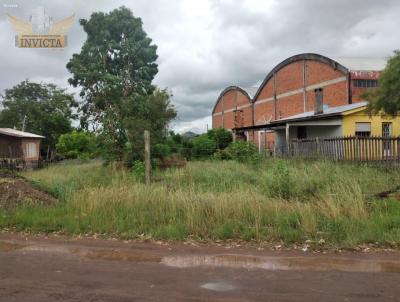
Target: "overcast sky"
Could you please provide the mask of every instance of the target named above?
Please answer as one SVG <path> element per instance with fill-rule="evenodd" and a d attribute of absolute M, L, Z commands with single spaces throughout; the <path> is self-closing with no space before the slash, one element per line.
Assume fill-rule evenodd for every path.
<path fill-rule="evenodd" d="M 128 1 L 70 0 L 66 1 L 54 0 L 20 0 L 0 0 L 0 93 L 27 78 L 33 81 L 51 82 L 74 91 L 67 83 L 69 75 L 65 66 L 72 54 L 79 51 L 86 36 L 78 22 L 79 18 L 88 18 L 92 12 L 101 11 L 106 12 L 123 5 L 131 9 L 136 17 L 142 18 L 145 30 L 158 47 L 159 72 L 154 82 L 162 88 L 169 88 L 173 94 L 173 102 L 178 110 L 178 117 L 173 126 L 176 131 L 205 131 L 207 124 L 211 125 L 211 110 L 220 92 L 228 85 L 253 86 L 261 82 L 270 69 L 289 56 L 304 52 L 314 52 L 333 57 L 389 57 L 393 50 L 400 48 L 400 0 L 394 0 L 205 0 L 138 0 Z M 64 50 L 20 49 L 14 46 L 14 33 L 6 18 L 6 12 L 27 21 L 32 10 L 38 6 L 44 6 L 47 12 L 56 21 L 75 13 L 76 19 L 68 35 L 68 46 Z"/>

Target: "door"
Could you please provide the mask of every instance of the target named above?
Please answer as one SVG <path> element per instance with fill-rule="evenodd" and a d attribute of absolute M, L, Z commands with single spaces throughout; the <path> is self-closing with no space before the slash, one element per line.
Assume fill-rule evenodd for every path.
<path fill-rule="evenodd" d="M 35 143 L 30 142 L 26 144 L 26 158 L 29 159 L 37 159 L 38 155 L 37 148 L 37 144 Z"/>
<path fill-rule="evenodd" d="M 265 137 L 265 131 L 259 131 L 259 151 L 260 153 L 264 151 L 265 151 L 266 146 Z"/>

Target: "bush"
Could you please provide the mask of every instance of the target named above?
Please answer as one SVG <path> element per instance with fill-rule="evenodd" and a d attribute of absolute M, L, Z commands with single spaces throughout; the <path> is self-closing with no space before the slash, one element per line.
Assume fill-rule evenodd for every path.
<path fill-rule="evenodd" d="M 144 180 L 145 174 L 145 165 L 142 161 L 138 160 L 137 160 L 133 162 L 132 167 L 131 169 L 132 173 L 136 179 L 141 181 Z"/>
<path fill-rule="evenodd" d="M 289 171 L 288 162 L 282 160 L 276 159 L 274 163 L 271 168 L 271 172 L 272 180 L 269 185 L 270 197 L 276 197 L 286 199 L 290 199 L 291 197 L 295 197 L 296 190 L 295 189 L 295 185 L 292 180 L 292 178 Z"/>
<path fill-rule="evenodd" d="M 96 151 L 96 144 L 95 137 L 91 134 L 86 132 L 73 130 L 72 132 L 64 134 L 59 137 L 58 142 L 56 146 L 57 154 L 66 159 L 83 159 L 94 158 Z"/>
<path fill-rule="evenodd" d="M 225 150 L 221 152 L 221 159 L 226 159 L 235 160 L 239 162 L 247 163 L 256 162 L 260 160 L 260 156 L 256 146 L 251 142 L 239 141 L 234 141 L 236 142 L 231 143 Z"/>
<path fill-rule="evenodd" d="M 229 146 L 229 145 L 233 140 L 232 133 L 222 128 L 218 128 L 216 129 L 212 129 L 207 132 L 208 137 L 216 142 L 216 147 L 221 150 L 224 149 Z"/>
<path fill-rule="evenodd" d="M 207 134 L 204 134 L 193 138 L 192 143 L 193 141 L 193 149 L 192 153 L 195 158 L 207 158 L 213 155 L 217 148 L 216 143 L 215 141 L 207 136 Z"/>

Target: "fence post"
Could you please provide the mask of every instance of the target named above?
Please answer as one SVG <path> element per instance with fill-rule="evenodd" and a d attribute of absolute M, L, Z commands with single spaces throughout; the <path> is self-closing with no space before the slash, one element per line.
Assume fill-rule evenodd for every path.
<path fill-rule="evenodd" d="M 290 152 L 290 126 L 288 122 L 286 125 L 285 133 L 286 143 L 286 149 L 287 155 L 289 158 Z"/>
<path fill-rule="evenodd" d="M 145 130 L 144 133 L 145 152 L 145 181 L 146 185 L 149 185 L 150 183 L 151 163 L 150 158 L 150 134 L 148 130 Z"/>

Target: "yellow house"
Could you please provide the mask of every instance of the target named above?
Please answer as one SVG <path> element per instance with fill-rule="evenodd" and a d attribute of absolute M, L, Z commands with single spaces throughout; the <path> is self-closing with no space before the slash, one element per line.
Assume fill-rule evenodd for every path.
<path fill-rule="evenodd" d="M 289 142 L 297 140 L 311 139 L 328 139 L 344 137 L 353 137 L 358 139 L 362 139 L 363 144 L 367 138 L 378 137 L 382 138 L 376 144 L 377 150 L 372 154 L 398 154 L 400 149 L 397 145 L 397 141 L 387 142 L 387 137 L 400 137 L 400 116 L 393 117 L 382 115 L 375 115 L 371 116 L 366 112 L 367 106 L 367 102 L 359 102 L 355 103 L 334 107 L 323 106 L 322 110 L 306 112 L 274 121 L 267 125 L 259 126 L 258 130 L 261 136 L 266 132 L 275 133 L 275 153 L 286 153 Z M 353 146 L 351 152 L 360 152 L 360 149 Z"/>
<path fill-rule="evenodd" d="M 366 103 L 365 106 L 343 112 L 342 115 L 342 136 L 368 136 L 391 137 L 396 137 L 400 136 L 400 116 L 394 117 L 383 115 L 385 114 L 369 116 L 366 110 Z"/>

